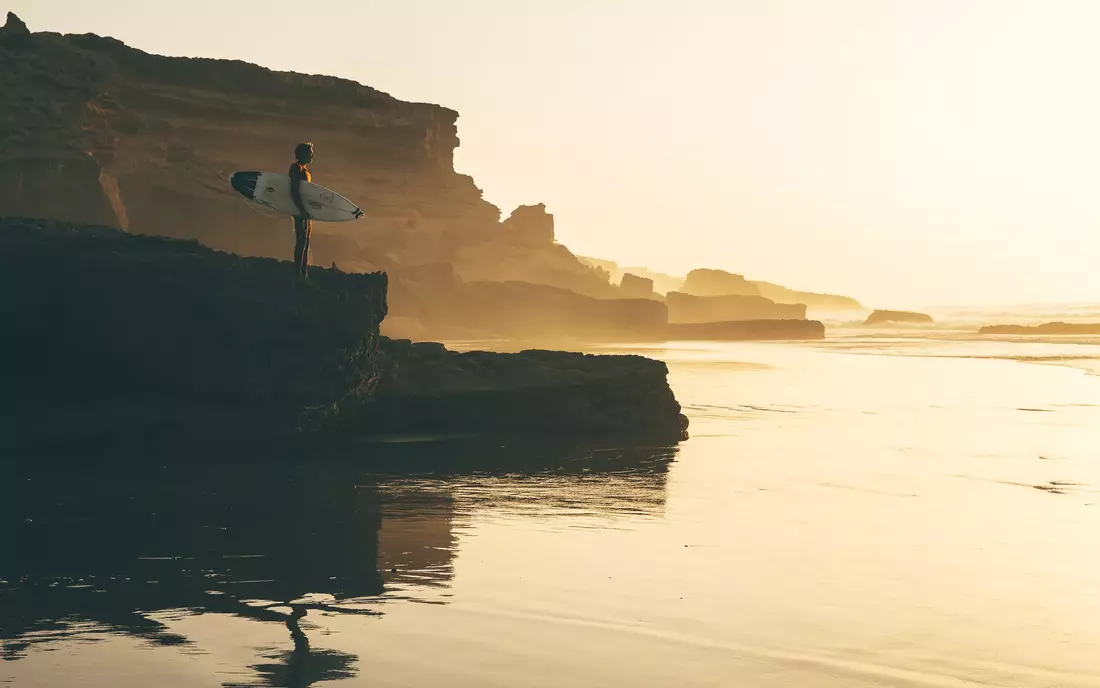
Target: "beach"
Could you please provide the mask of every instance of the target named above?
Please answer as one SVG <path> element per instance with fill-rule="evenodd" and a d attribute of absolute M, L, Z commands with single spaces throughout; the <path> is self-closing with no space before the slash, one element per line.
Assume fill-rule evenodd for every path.
<path fill-rule="evenodd" d="M 872 337 L 853 331 L 817 344 L 700 343 L 614 347 L 668 361 L 671 384 L 691 421 L 692 439 L 671 448 L 577 450 L 532 469 L 404 476 L 373 474 L 345 461 L 323 491 L 316 476 L 329 468 L 200 467 L 202 488 L 222 495 L 303 486 L 288 502 L 306 525 L 285 541 L 287 565 L 256 573 L 229 565 L 234 557 L 273 556 L 263 537 L 246 539 L 256 551 L 231 551 L 206 541 L 206 599 L 229 597 L 270 617 L 172 595 L 118 599 L 180 641 L 159 642 L 99 612 L 114 612 L 109 572 L 147 549 L 171 575 L 186 569 L 196 544 L 163 528 L 131 550 L 109 551 L 87 576 L 52 579 L 44 567 L 32 583 L 98 598 L 88 619 L 75 614 L 4 629 L 0 680 L 16 686 L 212 685 L 551 685 L 1100 686 L 1100 557 L 1093 546 L 1100 521 L 1100 379 L 1079 366 L 1042 364 L 1059 343 L 984 343 L 916 333 Z M 6 531 L 41 515 L 31 484 L 72 505 L 102 477 L 32 473 L 4 485 Z M 281 584 L 280 576 L 299 579 L 308 611 L 299 624 L 309 646 L 296 645 L 263 586 Z M 338 530 L 347 553 L 365 547 L 360 569 L 295 551 L 311 533 Z M 120 504 L 98 499 L 92 515 L 54 504 L 54 526 L 69 529 L 68 518 L 121 523 Z M 0 596 L 34 622 L 28 583 L 7 575 Z M 138 473 L 119 490 L 148 495 L 176 478 L 168 470 Z M 249 512 L 217 516 L 199 493 L 204 527 L 231 527 Z M 381 516 L 378 529 L 348 527 L 372 508 Z M 1072 344 L 1075 356 L 1100 355 L 1094 344 Z M 377 547 L 377 570 L 370 570 L 371 547 Z M 440 452 L 427 442 L 413 451 Z"/>

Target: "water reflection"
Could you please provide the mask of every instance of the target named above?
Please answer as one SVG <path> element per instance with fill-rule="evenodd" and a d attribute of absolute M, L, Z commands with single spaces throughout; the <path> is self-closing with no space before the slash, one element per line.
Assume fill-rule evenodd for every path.
<path fill-rule="evenodd" d="M 356 676 L 358 657 L 318 646 L 310 634 L 310 615 L 383 615 L 386 604 L 403 599 L 446 604 L 462 520 L 476 513 L 615 518 L 659 515 L 664 505 L 665 476 L 674 448 L 585 448 L 427 444 L 373 447 L 370 473 L 350 462 L 320 458 L 307 464 L 286 462 L 180 465 L 110 471 L 33 471 L 6 481 L 0 488 L 0 532 L 4 533 L 5 554 L 0 560 L 0 658 L 15 662 L 46 646 L 123 636 L 140 639 L 150 647 L 199 654 L 214 652 L 176 631 L 179 619 L 204 615 L 286 627 L 285 645 L 254 647 L 254 659 L 223 686 L 304 686 Z"/>

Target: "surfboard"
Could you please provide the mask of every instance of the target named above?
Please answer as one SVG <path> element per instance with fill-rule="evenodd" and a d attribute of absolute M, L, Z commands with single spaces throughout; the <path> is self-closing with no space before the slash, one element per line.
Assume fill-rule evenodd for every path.
<path fill-rule="evenodd" d="M 229 179 L 230 186 L 244 197 L 266 207 L 290 215 L 295 215 L 299 212 L 290 195 L 290 179 L 288 175 L 258 171 L 237 171 Z M 332 190 L 314 183 L 302 181 L 299 188 L 302 200 L 312 219 L 327 222 L 339 222 L 355 220 L 363 216 L 361 209 L 345 197 Z"/>

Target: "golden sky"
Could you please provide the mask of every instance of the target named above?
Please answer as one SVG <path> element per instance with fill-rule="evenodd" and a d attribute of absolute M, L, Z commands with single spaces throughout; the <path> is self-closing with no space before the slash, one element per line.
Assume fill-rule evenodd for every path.
<path fill-rule="evenodd" d="M 556 217 L 558 239 L 576 252 L 682 274 L 693 267 L 721 268 L 799 288 L 851 294 L 872 307 L 1100 300 L 1100 201 L 1100 91 L 1096 87 L 1100 53 L 1100 1 L 1082 0 L 336 0 L 254 2 L 131 0 L 15 0 L 7 4 L 35 30 L 106 34 L 153 53 L 245 59 L 273 68 L 350 77 L 408 100 L 442 103 L 461 112 L 458 169 L 473 176 L 488 198 L 508 212 L 517 204 L 545 202 Z M 316 175 L 323 180 L 325 151 L 317 151 Z"/>

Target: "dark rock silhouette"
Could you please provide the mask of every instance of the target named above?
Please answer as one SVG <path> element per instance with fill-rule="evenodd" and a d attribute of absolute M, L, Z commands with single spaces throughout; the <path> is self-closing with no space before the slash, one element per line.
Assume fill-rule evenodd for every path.
<path fill-rule="evenodd" d="M 701 323 L 749 320 L 785 319 L 789 320 L 806 319 L 806 306 L 801 304 L 778 304 L 761 296 L 744 296 L 734 295 L 712 296 L 698 296 L 674 291 L 667 294 L 665 300 L 671 323 Z"/>
<path fill-rule="evenodd" d="M 18 36 L 23 36 L 31 34 L 28 27 L 21 19 L 12 12 L 8 11 L 6 18 L 6 22 L 4 26 L 0 28 L 0 40 Z"/>
<path fill-rule="evenodd" d="M 441 344 L 385 341 L 382 348 L 383 375 L 373 401 L 363 406 L 363 414 L 347 413 L 358 424 L 378 424 L 389 431 L 413 433 L 448 431 L 463 432 L 473 427 L 506 434 L 554 433 L 567 429 L 573 435 L 621 434 L 670 441 L 686 438 L 687 422 L 667 383 L 667 368 L 665 363 L 637 356 L 598 356 L 575 353 L 531 350 L 515 354 L 447 351 Z"/>
<path fill-rule="evenodd" d="M 731 295 L 760 296 L 760 291 L 758 287 L 744 278 L 744 276 L 714 269 L 695 269 L 689 272 L 683 285 L 680 289 L 683 293 L 699 296 L 716 296 Z"/>
<path fill-rule="evenodd" d="M 981 327 L 978 333 L 992 335 L 1089 335 L 1100 334 L 1100 323 L 1078 323 L 1051 322 L 1033 326 L 1017 325 L 994 325 Z"/>
<path fill-rule="evenodd" d="M 927 314 L 901 311 L 881 310 L 875 310 L 864 322 L 865 325 L 910 323 L 913 324 L 934 324 L 933 318 Z"/>
<path fill-rule="evenodd" d="M 317 437 L 335 439 L 397 431 L 542 432 L 643 435 L 674 442 L 683 436 L 684 422 L 667 383 L 665 364 L 635 357 L 580 357 L 551 353 L 458 355 L 437 345 L 380 347 L 379 324 L 386 314 L 387 275 L 353 274 L 318 268 L 303 282 L 282 262 L 218 252 L 193 242 L 135 235 L 112 229 L 0 217 L 0 291 L 17 297 L 0 301 L 0 317 L 10 329 L 0 367 L 5 386 L 0 442 L 10 447 L 82 446 L 87 452 L 149 442 L 172 446 L 194 441 L 259 441 Z M 662 303 L 640 300 L 631 303 L 664 312 Z M 614 310 L 598 313 L 599 322 L 613 322 Z M 436 387 L 409 383 L 428 375 Z M 610 309 L 616 302 L 590 301 Z M 569 298 L 586 298 L 561 290 Z"/>
<path fill-rule="evenodd" d="M 24 431 L 50 437 L 69 424 L 88 441 L 110 441 L 118 419 L 123 427 L 161 433 L 164 441 L 186 432 L 284 433 L 293 430 L 303 409 L 334 404 L 349 395 L 369 394 L 379 374 L 375 359 L 379 323 L 386 314 L 386 276 L 382 274 L 345 274 L 319 268 L 307 283 L 296 279 L 284 263 L 268 259 L 247 259 L 205 248 L 195 242 L 131 235 L 116 230 L 0 217 L 0 290 L 20 298 L 5 298 L 0 306 L 0 318 L 11 328 L 0 364 L 11 403 Z"/>
<path fill-rule="evenodd" d="M 619 288 L 623 297 L 628 298 L 653 298 L 656 296 L 654 292 L 654 281 L 648 278 L 642 277 L 630 273 L 626 273 L 622 276 Z"/>

